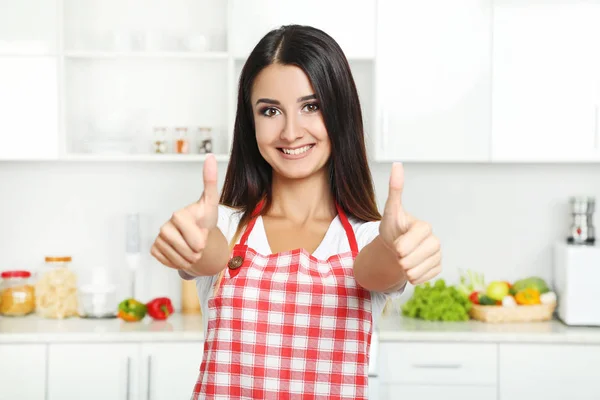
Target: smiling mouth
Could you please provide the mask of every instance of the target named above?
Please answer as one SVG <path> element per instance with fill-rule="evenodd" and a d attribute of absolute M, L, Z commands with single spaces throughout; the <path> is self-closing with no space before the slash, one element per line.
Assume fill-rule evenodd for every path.
<path fill-rule="evenodd" d="M 315 144 L 310 144 L 308 145 L 296 148 L 278 148 L 278 151 L 279 150 L 285 154 L 290 155 L 299 155 L 304 153 L 311 149 L 314 145 Z"/>

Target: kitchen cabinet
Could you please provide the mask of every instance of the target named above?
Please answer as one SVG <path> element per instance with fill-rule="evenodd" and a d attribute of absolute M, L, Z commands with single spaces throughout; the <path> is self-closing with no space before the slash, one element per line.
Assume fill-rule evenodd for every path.
<path fill-rule="evenodd" d="M 39 344 L 2 344 L 0 347 L 0 400 L 45 400 L 46 362 L 46 346 Z"/>
<path fill-rule="evenodd" d="M 380 400 L 390 400 L 400 398 L 418 398 L 423 400 L 444 398 L 458 399 L 497 400 L 497 377 L 498 373 L 497 358 L 497 345 L 493 343 L 465 343 L 385 342 L 380 344 Z"/>
<path fill-rule="evenodd" d="M 0 160 L 13 160 L 36 159 L 49 160 L 58 158 L 58 100 L 57 63 L 55 57 L 16 57 L 0 57 L 0 140 L 2 144 L 0 148 Z"/>
<path fill-rule="evenodd" d="M 583 400 L 600 399 L 600 369 L 597 364 L 600 359 L 600 346 L 595 346 L 579 344 L 499 344 L 499 384 L 500 400 L 529 400 L 533 399 L 556 400 L 572 399 Z"/>
<path fill-rule="evenodd" d="M 375 147 L 375 159 L 381 161 L 489 161 L 491 114 L 491 40 L 492 0 L 425 0 L 421 1 L 401 0 L 378 0 L 377 47 L 375 74 L 377 95 L 376 105 L 378 126 Z"/>
<path fill-rule="evenodd" d="M 59 0 L 21 0 L 17 1 L 11 0 L 0 0 L 0 44 L 0 56 L 29 56 L 52 55 L 57 51 L 56 41 L 57 33 L 57 5 Z"/>
<path fill-rule="evenodd" d="M 125 343 L 109 344 L 49 344 L 48 363 L 48 369 L 47 400 L 77 400 L 82 398 L 82 393 L 86 393 L 83 397 L 90 400 L 104 400 L 108 399 L 119 400 L 138 399 L 138 374 L 139 346 L 135 344 Z"/>
<path fill-rule="evenodd" d="M 142 343 L 142 356 L 141 379 L 142 385 L 140 398 L 148 400 L 160 400 L 183 399 L 189 398 L 197 380 L 204 350 L 203 343 L 195 342 L 184 342 L 180 343 Z"/>
<path fill-rule="evenodd" d="M 269 31 L 282 25 L 293 24 L 309 25 L 323 30 L 337 41 L 348 58 L 355 59 L 373 59 L 375 51 L 375 24 L 376 0 L 347 0 L 343 2 L 331 1 L 307 0 L 299 2 L 272 0 L 232 0 L 232 53 L 235 58 L 246 58 L 261 38 Z"/>
<path fill-rule="evenodd" d="M 543 2 L 531 0 L 522 1 L 496 0 L 493 15 L 493 36 L 492 157 L 493 161 L 583 161 L 598 160 L 599 142 L 600 62 L 600 3 L 580 0 Z"/>
<path fill-rule="evenodd" d="M 497 392 L 496 387 L 474 386 L 448 385 L 410 385 L 390 384 L 383 387 L 381 391 L 382 395 L 379 400 L 415 399 L 424 400 L 437 400 L 441 399 L 448 400 L 497 400 Z"/>

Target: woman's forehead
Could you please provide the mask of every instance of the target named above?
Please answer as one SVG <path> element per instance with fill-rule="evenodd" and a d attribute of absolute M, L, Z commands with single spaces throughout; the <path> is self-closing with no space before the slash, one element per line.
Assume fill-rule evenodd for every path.
<path fill-rule="evenodd" d="M 296 103 L 298 98 L 309 95 L 314 94 L 314 90 L 308 77 L 301 68 L 291 65 L 271 64 L 263 69 L 257 76 L 254 82 L 251 96 L 253 104 L 260 98 L 269 98 L 284 103 Z"/>

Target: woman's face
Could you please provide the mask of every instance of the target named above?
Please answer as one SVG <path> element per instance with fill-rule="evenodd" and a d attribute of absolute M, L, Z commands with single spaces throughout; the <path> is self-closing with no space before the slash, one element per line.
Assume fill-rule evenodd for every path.
<path fill-rule="evenodd" d="M 256 139 L 260 153 L 272 167 L 275 173 L 287 178 L 296 179 L 308 177 L 323 169 L 331 155 L 331 146 L 319 104 L 309 79 L 301 69 L 295 66 L 272 64 L 262 70 L 255 79 L 252 91 L 251 100 L 255 123 Z"/>

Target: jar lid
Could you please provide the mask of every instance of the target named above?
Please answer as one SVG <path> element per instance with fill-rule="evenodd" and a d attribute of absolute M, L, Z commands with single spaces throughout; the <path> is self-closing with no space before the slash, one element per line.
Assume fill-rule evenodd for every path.
<path fill-rule="evenodd" d="M 3 279 L 10 278 L 29 278 L 32 274 L 28 271 L 20 270 L 16 270 L 14 271 L 3 271 L 0 275 Z"/>
<path fill-rule="evenodd" d="M 45 262 L 71 262 L 72 260 L 71 256 L 66 256 L 62 257 L 45 257 Z"/>

